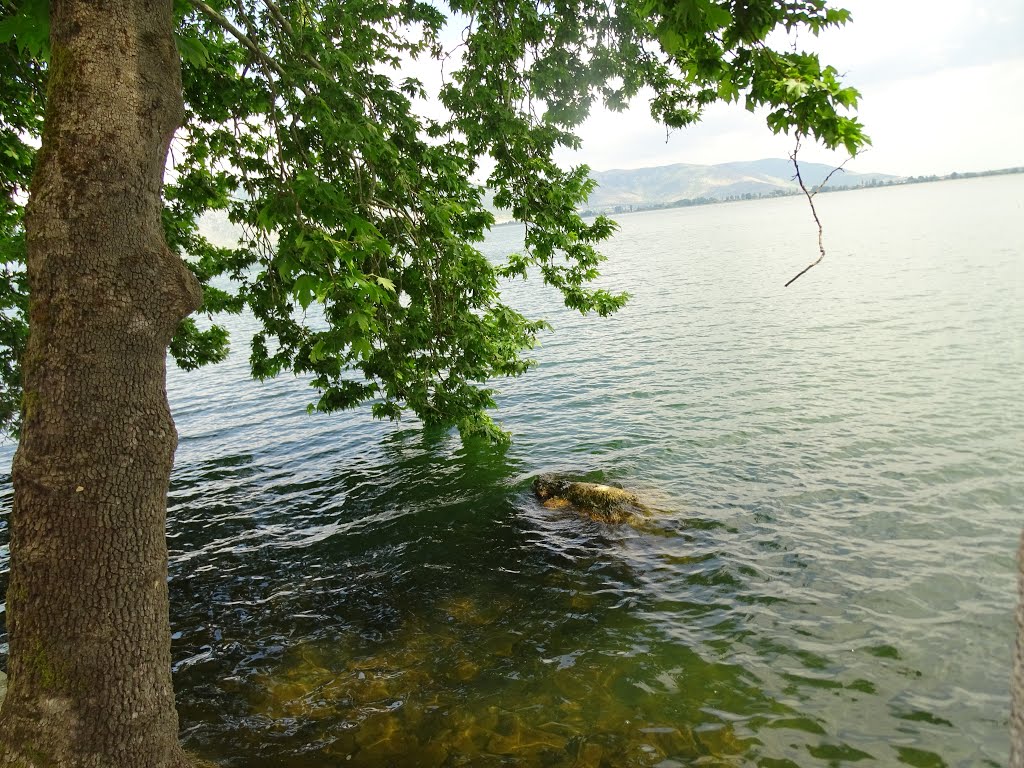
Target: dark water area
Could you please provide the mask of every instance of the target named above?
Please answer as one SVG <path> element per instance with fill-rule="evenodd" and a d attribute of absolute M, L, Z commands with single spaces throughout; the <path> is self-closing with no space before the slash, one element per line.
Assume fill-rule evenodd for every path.
<path fill-rule="evenodd" d="M 216 369 L 169 373 L 169 393 L 181 437 L 169 501 L 170 584 L 175 681 L 186 746 L 227 766 L 762 766 L 1001 766 L 1007 759 L 1015 543 L 1024 519 L 1024 408 L 1024 176 L 1013 176 L 827 195 L 819 198 L 829 256 L 788 290 L 782 284 L 816 256 L 816 232 L 805 205 L 795 198 L 622 216 L 603 281 L 635 298 L 611 320 L 567 313 L 536 279 L 508 288 L 509 301 L 556 326 L 536 353 L 539 369 L 502 385 L 500 419 L 515 437 L 511 447 L 463 446 L 455 435 L 425 433 L 413 423 L 381 424 L 363 410 L 338 416 L 306 415 L 310 391 L 292 377 L 259 384 L 247 376 L 245 341 L 252 328 L 238 320 L 238 352 Z M 641 496 L 654 513 L 642 526 L 608 526 L 538 505 L 530 490 L 531 477 L 550 470 L 623 485 Z M 0 449 L 1 564 L 5 583 L 10 445 Z M 521 230 L 502 226 L 485 246 L 496 259 L 516 248 Z"/>

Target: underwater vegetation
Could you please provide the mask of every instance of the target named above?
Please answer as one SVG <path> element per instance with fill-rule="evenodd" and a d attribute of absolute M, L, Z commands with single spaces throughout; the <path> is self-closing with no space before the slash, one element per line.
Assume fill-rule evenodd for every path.
<path fill-rule="evenodd" d="M 354 766 L 435 766 L 486 765 L 611 767 L 615 766 L 740 765 L 748 742 L 727 723 L 693 729 L 683 721 L 653 720 L 636 699 L 645 694 L 643 681 L 635 679 L 636 661 L 631 654 L 598 647 L 552 657 L 541 655 L 524 636 L 501 621 L 515 606 L 460 596 L 435 605 L 433 622 L 411 624 L 389 642 L 369 652 L 360 651 L 358 637 L 337 645 L 318 643 L 290 649 L 279 668 L 259 681 L 263 693 L 251 705 L 272 730 L 302 729 L 323 758 L 335 758 Z M 571 595 L 566 608 L 587 610 L 587 596 Z M 665 675 L 666 690 L 679 685 Z"/>

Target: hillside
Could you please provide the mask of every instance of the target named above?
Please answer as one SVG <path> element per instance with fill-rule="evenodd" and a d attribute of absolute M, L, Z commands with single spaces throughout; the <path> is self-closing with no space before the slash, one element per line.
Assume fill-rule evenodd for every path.
<path fill-rule="evenodd" d="M 756 196 L 798 191 L 791 162 L 786 159 L 764 159 L 756 161 L 733 162 L 714 165 L 679 164 L 626 170 L 597 171 L 592 174 L 599 185 L 588 201 L 588 207 L 594 210 L 605 210 L 619 206 L 647 206 L 674 202 L 685 199 L 709 198 L 721 200 L 749 195 Z M 829 183 L 830 188 L 852 187 L 897 180 L 901 177 L 884 174 L 841 171 L 833 176 Z M 807 186 L 817 185 L 833 170 L 832 166 L 814 163 L 801 163 L 801 173 Z"/>

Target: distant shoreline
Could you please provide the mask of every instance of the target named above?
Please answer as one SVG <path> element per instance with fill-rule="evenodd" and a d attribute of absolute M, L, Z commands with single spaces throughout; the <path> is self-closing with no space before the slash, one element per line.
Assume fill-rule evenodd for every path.
<path fill-rule="evenodd" d="M 686 198 L 664 203 L 638 204 L 625 204 L 613 206 L 604 206 L 599 209 L 586 209 L 579 212 L 582 217 L 595 217 L 599 215 L 616 216 L 639 212 L 731 203 L 755 200 L 800 196 L 804 193 L 799 190 L 785 190 L 777 189 L 767 193 L 747 193 L 719 198 L 706 197 Z M 1024 166 L 973 172 L 955 172 L 945 175 L 912 176 L 883 180 L 874 180 L 856 185 L 826 186 L 821 189 L 820 193 L 834 193 L 896 186 L 957 180 L 982 177 L 998 176 L 1024 173 Z M 512 219 L 495 223 L 494 227 L 522 224 L 519 220 Z"/>
<path fill-rule="evenodd" d="M 587 209 L 580 212 L 583 217 L 602 215 L 616 216 L 628 213 L 719 204 L 753 200 L 798 196 L 804 195 L 802 191 L 798 190 L 774 190 L 768 193 L 745 193 L 741 195 L 731 195 L 721 198 L 702 197 L 694 198 L 686 198 L 670 202 L 639 205 L 627 205 L 607 206 L 597 210 Z M 915 184 L 948 181 L 972 178 L 1018 174 L 1024 173 L 1024 166 L 973 172 L 955 172 L 945 175 L 913 176 L 881 181 L 875 180 L 855 185 L 825 186 L 820 190 L 821 194 Z"/>

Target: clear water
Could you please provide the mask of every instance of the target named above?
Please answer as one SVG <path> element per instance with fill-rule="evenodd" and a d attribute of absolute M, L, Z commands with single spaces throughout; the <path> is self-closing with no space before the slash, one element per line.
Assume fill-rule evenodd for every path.
<path fill-rule="evenodd" d="M 247 377 L 244 351 L 214 370 L 170 373 L 169 392 L 182 437 L 170 497 L 171 594 L 176 684 L 185 742 L 192 750 L 230 766 L 681 766 L 1002 765 L 1006 763 L 1015 547 L 1024 495 L 1024 175 L 828 195 L 819 198 L 829 256 L 789 289 L 783 283 L 816 256 L 816 235 L 805 204 L 795 198 L 623 216 L 604 281 L 635 295 L 627 309 L 608 321 L 569 314 L 536 280 L 509 289 L 515 304 L 551 318 L 557 330 L 537 352 L 540 368 L 503 388 L 500 417 L 516 440 L 507 450 L 462 446 L 456 437 L 374 422 L 365 411 L 333 417 L 305 415 L 306 388 L 290 378 L 259 385 Z M 529 478 L 545 470 L 616 482 L 638 492 L 656 513 L 642 528 L 606 526 L 537 506 Z M 521 231 L 503 226 L 487 245 L 496 257 L 516 247 Z M 0 476 L 3 521 L 12 496 L 7 474 Z M 12 450 L 0 452 L 5 473 Z"/>

